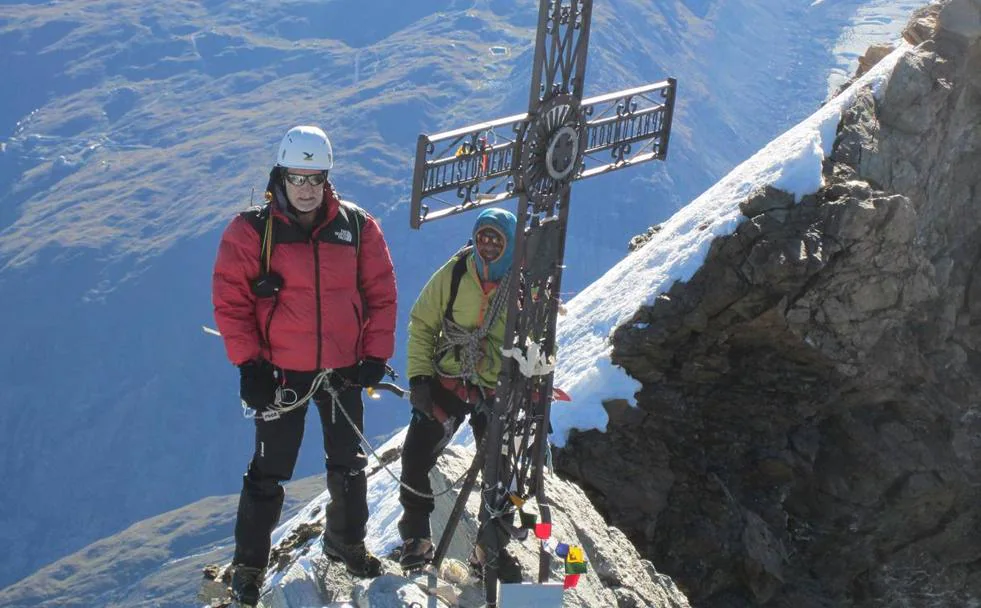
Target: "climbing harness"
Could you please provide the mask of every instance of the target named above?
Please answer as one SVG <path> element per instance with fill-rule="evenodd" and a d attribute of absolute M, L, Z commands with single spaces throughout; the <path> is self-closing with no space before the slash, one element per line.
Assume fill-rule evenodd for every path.
<path fill-rule="evenodd" d="M 334 369 L 326 369 L 321 371 L 314 377 L 309 389 L 301 398 L 294 389 L 284 386 L 277 386 L 275 393 L 275 397 L 272 405 L 261 413 L 249 407 L 243 400 L 242 404 L 244 418 L 259 418 L 267 422 L 278 419 L 283 415 L 306 405 L 313 396 L 323 387 L 330 387 L 331 377 L 334 373 Z M 334 415 L 332 411 L 332 423 L 334 420 Z M 332 397 L 336 406 L 337 400 Z"/>

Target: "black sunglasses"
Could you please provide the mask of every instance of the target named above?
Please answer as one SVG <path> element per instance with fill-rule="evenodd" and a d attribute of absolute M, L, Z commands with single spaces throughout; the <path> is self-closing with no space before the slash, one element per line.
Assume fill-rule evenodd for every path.
<path fill-rule="evenodd" d="M 285 180 L 292 185 L 299 187 L 307 183 L 313 186 L 320 186 L 325 182 L 327 177 L 326 173 L 318 173 L 307 175 L 303 175 L 286 172 L 284 175 Z"/>

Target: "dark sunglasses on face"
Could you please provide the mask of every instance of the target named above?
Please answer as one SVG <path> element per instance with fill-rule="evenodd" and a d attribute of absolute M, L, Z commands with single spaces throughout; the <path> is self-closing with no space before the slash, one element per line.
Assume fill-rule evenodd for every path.
<path fill-rule="evenodd" d="M 492 244 L 498 246 L 504 246 L 504 238 L 499 234 L 493 231 L 486 230 L 478 232 L 476 236 L 478 244 L 485 245 Z"/>
<path fill-rule="evenodd" d="M 286 172 L 284 178 L 290 184 L 299 187 L 307 183 L 313 186 L 320 186 L 326 181 L 326 173 L 317 173 L 309 175 L 303 175 Z"/>

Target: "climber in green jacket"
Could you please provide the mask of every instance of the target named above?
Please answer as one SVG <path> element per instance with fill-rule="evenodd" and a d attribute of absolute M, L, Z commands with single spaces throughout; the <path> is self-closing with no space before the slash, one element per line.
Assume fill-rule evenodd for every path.
<path fill-rule="evenodd" d="M 448 440 L 467 417 L 477 440 L 483 436 L 502 364 L 501 348 L 503 344 L 507 311 L 507 295 L 511 277 L 516 217 L 506 209 L 489 208 L 479 214 L 472 232 L 473 244 L 459 251 L 431 277 L 410 312 L 407 373 L 410 383 L 413 414 L 403 448 L 400 499 L 404 512 L 398 526 L 403 541 L 400 562 L 405 570 L 420 566 L 433 558 L 434 550 L 429 520 L 434 504 L 429 478 L 429 473 Z"/>

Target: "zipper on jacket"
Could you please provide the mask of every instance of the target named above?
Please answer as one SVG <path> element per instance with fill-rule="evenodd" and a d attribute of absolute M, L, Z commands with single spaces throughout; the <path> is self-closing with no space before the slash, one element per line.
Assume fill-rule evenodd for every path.
<path fill-rule="evenodd" d="M 362 336 L 364 328 L 360 313 L 357 307 L 357 305 L 352 303 L 352 305 L 357 323 L 358 335 L 356 345 L 356 358 L 360 361 L 363 355 L 362 351 L 363 349 Z M 360 287 L 358 290 L 360 296 Z"/>
<path fill-rule="evenodd" d="M 322 321 L 320 281 L 319 248 L 318 241 L 315 237 L 311 237 L 314 258 L 316 305 L 317 318 L 316 323 L 317 330 L 316 334 L 317 338 L 317 345 L 316 368 L 319 371 L 322 367 Z"/>

